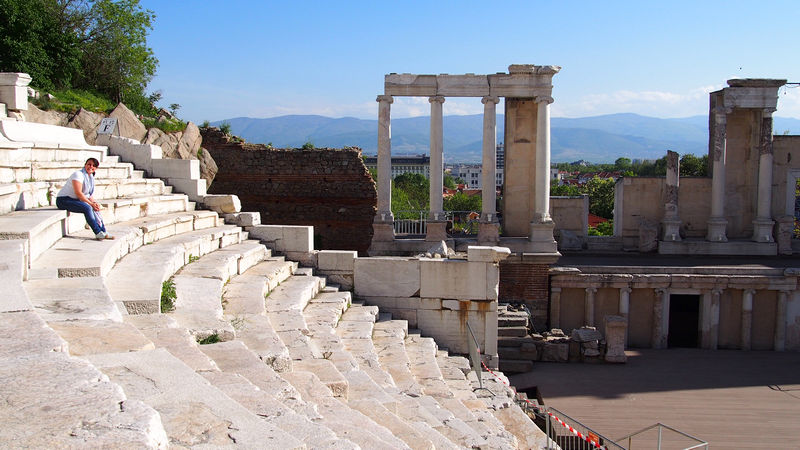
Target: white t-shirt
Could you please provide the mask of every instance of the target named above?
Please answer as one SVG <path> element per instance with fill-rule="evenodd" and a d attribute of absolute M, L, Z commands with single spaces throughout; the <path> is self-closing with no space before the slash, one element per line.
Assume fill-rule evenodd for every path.
<path fill-rule="evenodd" d="M 70 197 L 74 199 L 78 199 L 73 187 L 72 181 L 75 180 L 79 181 L 82 185 L 82 192 L 87 198 L 93 194 L 94 186 L 94 177 L 88 174 L 84 168 L 73 173 L 67 180 L 57 195 L 57 197 Z"/>

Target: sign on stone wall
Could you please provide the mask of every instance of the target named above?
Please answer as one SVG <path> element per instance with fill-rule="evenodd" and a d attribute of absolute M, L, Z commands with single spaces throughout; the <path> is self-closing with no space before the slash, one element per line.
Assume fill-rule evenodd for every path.
<path fill-rule="evenodd" d="M 119 135 L 118 123 L 116 118 L 103 118 L 101 121 L 97 131 L 97 135 L 104 134 L 110 134 Z"/>

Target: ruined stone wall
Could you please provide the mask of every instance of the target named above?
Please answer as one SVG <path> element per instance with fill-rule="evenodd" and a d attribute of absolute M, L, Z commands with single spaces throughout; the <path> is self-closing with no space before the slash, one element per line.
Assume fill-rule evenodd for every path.
<path fill-rule="evenodd" d="M 368 249 L 372 235 L 372 223 L 376 208 L 377 195 L 375 185 L 362 161 L 360 148 L 333 149 L 277 149 L 261 145 L 241 143 L 227 137 L 216 128 L 203 129 L 203 145 L 211 153 L 219 169 L 209 193 L 237 194 L 242 204 L 242 211 L 260 211 L 262 224 L 309 225 L 314 227 L 315 249 L 356 250 L 363 254 Z"/>
<path fill-rule="evenodd" d="M 775 135 L 773 147 L 774 151 L 774 159 L 772 209 L 773 217 L 777 218 L 786 215 L 793 215 L 794 207 L 794 185 L 800 176 L 800 136 L 792 135 Z"/>

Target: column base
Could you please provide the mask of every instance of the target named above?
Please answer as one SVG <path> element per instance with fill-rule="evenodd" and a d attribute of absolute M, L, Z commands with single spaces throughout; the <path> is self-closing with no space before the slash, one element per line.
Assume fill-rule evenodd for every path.
<path fill-rule="evenodd" d="M 772 231 L 775 223 L 773 220 L 760 218 L 756 218 L 753 222 L 753 233 L 752 240 L 756 242 L 765 242 L 769 243 L 774 242 Z"/>
<path fill-rule="evenodd" d="M 446 229 L 447 221 L 432 221 L 428 220 L 426 227 L 426 232 L 425 241 L 430 242 L 439 242 L 447 240 L 447 234 Z"/>
<path fill-rule="evenodd" d="M 551 219 L 541 222 L 530 222 L 528 242 L 533 243 L 534 251 L 538 253 L 557 253 L 557 243 L 554 238 L 553 232 L 555 224 Z"/>
<path fill-rule="evenodd" d="M 373 234 L 372 241 L 385 242 L 389 242 L 394 241 L 394 232 L 393 223 L 375 222 L 373 224 Z"/>
<path fill-rule="evenodd" d="M 727 220 L 723 218 L 715 218 L 713 217 L 708 220 L 707 225 L 708 228 L 706 240 L 713 242 L 727 242 L 726 232 Z"/>
<path fill-rule="evenodd" d="M 500 241 L 499 234 L 499 223 L 495 222 L 480 222 L 477 240 L 478 240 L 478 245 L 487 246 L 493 246 L 498 245 Z"/>
<path fill-rule="evenodd" d="M 676 242 L 681 241 L 680 232 L 680 227 L 681 223 L 682 223 L 680 219 L 666 219 L 662 221 L 663 231 L 662 240 L 667 241 Z"/>

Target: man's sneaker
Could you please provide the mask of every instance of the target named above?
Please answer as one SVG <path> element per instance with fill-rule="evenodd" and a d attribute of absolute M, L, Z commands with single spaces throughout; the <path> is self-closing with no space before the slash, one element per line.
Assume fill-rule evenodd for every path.
<path fill-rule="evenodd" d="M 105 232 L 103 231 L 96 233 L 96 239 L 99 240 L 103 240 L 107 238 L 108 236 L 109 235 Z"/>

